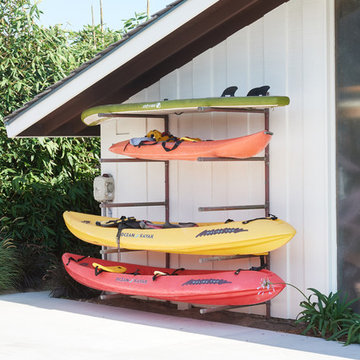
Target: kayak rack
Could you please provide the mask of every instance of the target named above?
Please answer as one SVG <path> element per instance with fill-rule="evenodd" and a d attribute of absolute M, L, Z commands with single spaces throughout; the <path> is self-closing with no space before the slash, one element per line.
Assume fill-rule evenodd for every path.
<path fill-rule="evenodd" d="M 221 157 L 215 158 L 217 157 L 200 157 L 196 160 L 199 161 L 209 161 L 213 162 L 220 161 L 243 161 L 247 162 L 256 161 L 265 161 L 265 157 L 254 157 L 243 159 L 229 158 Z"/>
<path fill-rule="evenodd" d="M 246 205 L 214 206 L 209 206 L 199 207 L 197 211 L 224 211 L 243 210 L 264 209 L 265 217 L 270 216 L 269 182 L 270 178 L 269 169 L 269 145 L 265 147 L 264 156 L 247 158 L 246 159 L 203 157 L 199 157 L 196 161 L 203 162 L 219 162 L 223 161 L 232 162 L 264 162 L 265 188 L 265 199 L 264 204 Z M 102 211 L 106 213 L 107 209 L 123 207 L 154 206 L 165 206 L 165 221 L 170 221 L 169 196 L 169 160 L 152 160 L 128 158 L 101 158 L 100 163 L 118 163 L 161 162 L 165 164 L 165 200 L 156 202 L 142 202 L 120 203 L 106 202 L 99 204 Z M 270 108 L 245 108 L 241 109 L 237 108 L 199 107 L 194 112 L 224 112 L 243 113 L 264 114 L 264 129 L 269 132 L 269 112 Z M 164 118 L 164 131 L 169 131 L 169 115 L 165 114 L 132 114 L 110 113 L 108 114 L 99 114 L 102 116 L 113 117 L 136 118 Z M 198 258 L 200 263 L 238 259 L 253 258 L 264 258 L 269 269 L 270 267 L 270 254 L 261 256 L 257 255 L 215 256 L 203 258 Z M 219 311 L 229 310 L 257 305 L 265 305 L 266 318 L 270 319 L 270 300 L 264 303 L 242 306 L 220 306 L 200 309 L 200 313 L 204 314 Z M 116 253 L 120 254 L 119 249 L 107 249 L 103 248 L 100 252 L 104 255 L 112 253 Z M 166 252 L 165 267 L 170 268 L 170 254 Z M 178 306 L 178 310 L 182 309 L 191 308 L 191 303 L 186 307 L 183 304 Z M 122 253 L 128 251 L 124 249 L 120 249 Z M 116 294 L 110 294 L 111 297 L 116 297 Z M 101 295 L 104 298 L 109 295 Z M 261 262 L 265 261 L 261 259 Z"/>
<path fill-rule="evenodd" d="M 205 211 L 222 211 L 245 210 L 264 209 L 266 218 L 270 215 L 270 187 L 269 189 L 270 173 L 269 169 L 270 163 L 270 159 L 269 144 L 265 149 L 265 153 L 263 157 L 254 157 L 246 159 L 220 158 L 208 158 L 204 157 L 198 158 L 198 161 L 260 161 L 264 163 L 265 181 L 265 204 L 251 205 L 214 206 L 200 207 L 197 209 L 202 212 Z M 264 114 L 264 126 L 266 131 L 269 131 L 269 108 L 263 109 L 238 109 L 226 108 L 205 107 L 197 109 L 200 111 L 207 112 L 228 112 L 257 113 Z M 199 263 L 215 261 L 220 261 L 245 258 L 260 257 L 256 255 L 236 255 L 234 256 L 216 256 L 199 259 Z M 201 309 L 199 313 L 203 314 L 211 312 L 227 310 L 239 308 L 239 306 L 234 307 L 230 306 L 228 307 L 217 307 L 205 309 Z M 271 308 L 270 301 L 264 303 L 266 307 L 266 318 L 270 319 Z M 265 255 L 267 265 L 270 269 L 270 254 Z"/>
<path fill-rule="evenodd" d="M 149 160 L 145 159 L 123 158 L 103 158 L 99 160 L 102 163 L 122 163 L 157 162 L 164 163 L 165 189 L 165 200 L 157 202 L 140 202 L 122 203 L 104 202 L 100 204 L 100 208 L 106 209 L 109 208 L 127 207 L 150 206 L 165 206 L 165 221 L 170 222 L 169 205 L 169 160 Z M 140 115 L 128 114 L 106 114 L 106 116 L 115 117 L 130 117 L 158 118 L 164 118 L 164 127 L 165 131 L 169 131 L 169 115 L 164 115 L 144 114 Z M 166 253 L 166 267 L 170 267 L 170 255 Z"/>
<path fill-rule="evenodd" d="M 211 313 L 219 311 L 235 310 L 236 309 L 249 307 L 261 305 L 267 305 L 267 301 L 262 303 L 246 305 L 222 306 L 218 306 L 206 308 L 202 308 L 199 310 L 200 314 L 204 314 Z"/>
<path fill-rule="evenodd" d="M 108 248 L 106 249 L 102 249 L 99 251 L 101 255 L 107 254 L 118 253 L 119 253 L 119 250 L 116 248 Z M 129 252 L 142 251 L 140 250 L 132 250 L 121 248 L 120 251 L 122 253 Z"/>
<path fill-rule="evenodd" d="M 164 187 L 165 197 L 164 201 L 150 202 L 140 202 L 122 203 L 104 202 L 100 203 L 100 207 L 103 214 L 106 215 L 107 209 L 123 207 L 134 207 L 163 206 L 165 209 L 165 221 L 170 223 L 170 208 L 169 176 L 169 160 L 149 160 L 145 159 L 123 158 L 101 158 L 99 163 L 136 163 L 143 162 L 148 163 L 155 162 L 164 164 L 165 189 Z M 169 131 L 169 115 L 161 115 L 145 114 L 141 115 L 127 114 L 105 114 L 110 117 L 127 117 L 131 118 L 133 117 L 137 118 L 141 117 L 150 118 L 164 118 L 164 130 Z M 106 258 L 106 254 L 117 253 L 118 255 L 118 261 L 122 252 L 129 252 L 125 249 L 110 249 L 103 247 L 100 251 L 101 255 Z M 165 252 L 165 267 L 170 268 L 170 254 Z M 138 250 L 129 250 L 133 252 Z"/>
<path fill-rule="evenodd" d="M 196 109 L 200 112 L 228 112 L 247 113 L 254 113 L 265 114 L 270 110 L 267 108 L 257 108 L 259 109 L 251 108 L 241 108 L 221 107 L 213 107 L 209 106 L 211 107 L 199 107 Z"/>
<path fill-rule="evenodd" d="M 213 261 L 219 261 L 237 259 L 248 258 L 255 257 L 260 258 L 261 267 L 265 267 L 270 268 L 270 258 L 268 253 L 261 255 L 245 255 L 223 256 L 216 256 L 204 258 L 200 258 L 199 261 L 201 263 Z M 270 319 L 270 301 L 259 303 L 258 304 L 242 305 L 217 306 L 205 308 L 200 308 L 200 314 L 205 314 L 220 311 L 234 310 L 236 309 L 255 306 L 262 305 L 266 305 L 266 319 Z"/>
<path fill-rule="evenodd" d="M 249 254 L 251 255 L 239 255 L 221 256 L 212 256 L 203 258 L 199 258 L 199 263 L 204 263 L 208 262 L 221 261 L 231 260 L 238 259 L 245 259 L 252 258 L 256 257 L 257 258 L 262 255 L 253 255 Z M 268 256 L 268 254 L 263 255 L 266 256 Z"/>

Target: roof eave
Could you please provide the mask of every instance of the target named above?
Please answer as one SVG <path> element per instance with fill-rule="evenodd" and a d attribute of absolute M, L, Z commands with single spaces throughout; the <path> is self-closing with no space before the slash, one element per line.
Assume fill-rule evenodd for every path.
<path fill-rule="evenodd" d="M 202 2 L 188 1 L 176 1 L 177 6 L 161 22 L 157 21 L 154 26 L 137 32 L 137 36 L 119 46 L 113 47 L 105 56 L 101 56 L 78 73 L 34 103 L 17 117 L 15 121 L 6 125 L 9 137 L 26 136 L 88 136 L 84 134 L 99 135 L 99 127 L 93 127 L 90 131 L 80 120 L 80 113 L 87 108 L 101 104 L 120 103 L 157 81 L 167 74 L 190 61 L 196 56 L 224 40 L 235 32 L 257 20 L 271 10 L 289 0 L 209 0 Z M 41 113 L 41 104 L 60 97 L 64 90 L 67 94 L 67 100 L 62 102 L 57 101 L 57 106 L 50 108 L 47 103 L 46 111 Z M 12 125 L 21 122 L 23 126 L 16 129 Z M 92 83 L 84 83 L 87 77 L 92 78 Z M 149 45 L 144 47 L 144 41 L 151 41 Z M 78 89 L 77 93 L 71 93 L 74 87 Z M 94 72 L 98 75 L 94 80 Z M 80 90 L 79 81 L 82 86 Z M 108 71 L 104 71 L 104 66 Z M 23 123 L 27 120 L 28 124 Z"/>

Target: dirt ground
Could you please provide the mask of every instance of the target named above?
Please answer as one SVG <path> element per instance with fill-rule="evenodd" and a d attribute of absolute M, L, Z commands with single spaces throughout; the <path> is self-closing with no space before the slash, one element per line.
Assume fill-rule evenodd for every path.
<path fill-rule="evenodd" d="M 264 316 L 252 314 L 248 314 L 229 311 L 220 311 L 203 314 L 200 314 L 199 308 L 195 307 L 185 310 L 178 310 L 176 305 L 169 302 L 163 302 L 137 299 L 119 295 L 115 297 L 104 300 L 99 298 L 95 298 L 89 301 L 105 305 L 116 306 L 123 308 L 127 308 L 156 313 L 181 317 L 185 317 L 202 320 L 219 322 L 238 325 L 255 328 L 301 335 L 305 328 L 302 324 L 296 324 L 294 320 L 290 320 L 271 317 L 268 319 Z M 313 335 L 309 333 L 306 335 Z"/>

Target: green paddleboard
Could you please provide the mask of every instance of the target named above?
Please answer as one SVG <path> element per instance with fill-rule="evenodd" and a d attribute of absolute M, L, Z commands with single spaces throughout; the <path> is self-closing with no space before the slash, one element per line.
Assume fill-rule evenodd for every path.
<path fill-rule="evenodd" d="M 290 99 L 285 96 L 254 96 L 238 97 L 232 96 L 230 97 L 216 97 L 210 98 L 188 99 L 168 100 L 162 101 L 135 103 L 131 103 L 104 105 L 93 107 L 86 110 L 82 113 L 81 118 L 86 125 L 93 126 L 117 116 L 128 115 L 139 115 L 143 116 L 148 115 L 165 115 L 187 113 L 202 111 L 207 111 L 224 109 L 224 111 L 231 109 L 262 109 L 289 105 Z"/>

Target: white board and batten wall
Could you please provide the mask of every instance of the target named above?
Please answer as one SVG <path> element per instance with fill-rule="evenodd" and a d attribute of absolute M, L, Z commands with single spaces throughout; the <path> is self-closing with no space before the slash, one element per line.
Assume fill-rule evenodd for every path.
<path fill-rule="evenodd" d="M 239 86 L 236 96 L 244 96 L 253 86 L 270 85 L 270 95 L 286 95 L 290 97 L 290 106 L 270 111 L 270 129 L 274 134 L 270 146 L 270 212 L 292 224 L 297 230 L 296 236 L 285 246 L 271 253 L 271 269 L 286 281 L 305 291 L 308 287 L 314 287 L 325 293 L 336 290 L 335 187 L 334 152 L 335 148 L 334 129 L 335 123 L 334 106 L 333 1 L 319 0 L 291 0 L 251 25 L 234 34 L 225 41 L 197 57 L 191 62 L 167 75 L 158 82 L 129 99 L 129 102 L 156 101 L 166 98 L 171 99 L 217 96 L 229 85 Z M 170 221 L 221 221 L 229 218 L 237 220 L 263 216 L 264 210 L 199 212 L 197 207 L 206 206 L 264 204 L 264 168 L 262 162 L 201 162 L 171 161 L 170 166 Z M 102 163 L 102 173 L 113 174 L 116 186 L 114 202 L 164 201 L 164 165 L 160 163 Z M 258 131 L 264 128 L 263 115 L 208 113 L 170 117 L 170 130 L 174 135 L 200 137 L 204 139 L 218 139 L 240 136 Z M 102 158 L 119 158 L 108 150 L 111 144 L 133 137 L 142 136 L 152 129 L 163 130 L 163 119 L 113 119 L 101 125 Z M 255 260 L 230 260 L 219 262 L 199 263 L 200 256 L 179 255 L 171 254 L 171 267 L 227 269 L 256 265 Z M 275 317 L 294 318 L 300 310 L 301 294 L 289 286 L 272 302 L 271 313 Z M 112 216 L 132 216 L 154 220 L 164 220 L 165 212 L 163 207 L 112 208 Z M 124 253 L 122 260 L 151 265 L 165 265 L 163 253 L 145 252 Z M 264 306 L 251 308 L 249 312 L 264 313 Z"/>

